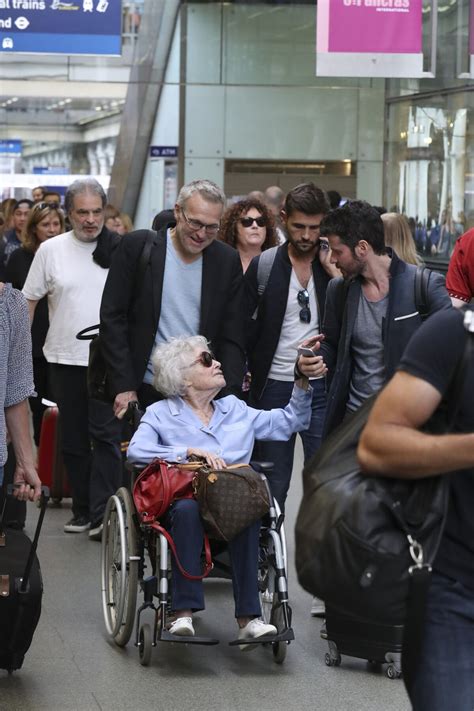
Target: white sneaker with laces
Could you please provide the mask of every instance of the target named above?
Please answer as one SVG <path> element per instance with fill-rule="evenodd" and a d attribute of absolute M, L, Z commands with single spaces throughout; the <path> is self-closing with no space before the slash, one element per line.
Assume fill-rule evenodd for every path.
<path fill-rule="evenodd" d="M 277 629 L 274 625 L 265 623 L 262 619 L 256 618 L 248 622 L 246 626 L 239 629 L 238 639 L 255 639 L 267 635 L 277 635 Z M 245 644 L 238 647 L 243 651 L 249 651 L 255 648 L 255 646 L 250 644 Z"/>
<path fill-rule="evenodd" d="M 170 633 L 177 636 L 194 636 L 195 633 L 191 617 L 178 617 L 171 625 L 169 629 Z"/>

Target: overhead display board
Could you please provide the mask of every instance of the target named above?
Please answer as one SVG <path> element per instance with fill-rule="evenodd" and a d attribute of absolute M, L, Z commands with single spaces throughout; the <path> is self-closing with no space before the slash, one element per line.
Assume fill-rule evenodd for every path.
<path fill-rule="evenodd" d="M 422 47 L 422 0 L 317 0 L 317 47 L 316 75 L 324 76 L 407 78 L 424 77 Z"/>
<path fill-rule="evenodd" d="M 0 53 L 37 53 L 79 55 L 98 55 L 119 56 L 121 51 L 122 0 L 0 0 Z"/>

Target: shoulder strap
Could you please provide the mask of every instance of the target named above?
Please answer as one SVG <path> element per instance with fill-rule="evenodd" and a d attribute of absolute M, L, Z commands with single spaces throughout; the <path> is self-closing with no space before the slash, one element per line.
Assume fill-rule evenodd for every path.
<path fill-rule="evenodd" d="M 148 230 L 147 235 L 140 257 L 138 265 L 136 270 L 135 277 L 135 284 L 139 283 L 143 280 L 150 258 L 153 242 L 157 234 L 157 232 L 153 230 Z"/>
<path fill-rule="evenodd" d="M 415 291 L 415 304 L 420 316 L 423 321 L 427 318 L 430 310 L 428 300 L 428 284 L 430 277 L 432 271 L 424 266 L 417 266 L 415 276 L 415 283 L 414 287 Z"/>
<path fill-rule="evenodd" d="M 252 320 L 256 320 L 258 316 L 259 304 L 261 297 L 262 297 L 268 283 L 278 248 L 278 246 L 274 246 L 264 251 L 259 257 L 257 273 L 257 289 L 258 301 L 257 306 L 252 316 Z"/>

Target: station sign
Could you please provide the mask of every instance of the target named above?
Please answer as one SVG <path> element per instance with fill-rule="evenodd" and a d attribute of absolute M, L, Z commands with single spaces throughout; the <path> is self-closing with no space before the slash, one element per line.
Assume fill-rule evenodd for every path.
<path fill-rule="evenodd" d="M 0 142 L 0 155 L 4 156 L 17 157 L 21 156 L 22 152 L 22 141 L 15 139 L 11 140 L 5 139 L 6 140 L 1 139 Z"/>
<path fill-rule="evenodd" d="M 423 77 L 422 30 L 422 0 L 317 0 L 317 14 L 316 75 L 323 76 L 404 78 Z"/>
<path fill-rule="evenodd" d="M 80 55 L 96 55 L 119 56 L 121 52 L 122 0 L 0 0 L 0 53 L 34 53 Z"/>

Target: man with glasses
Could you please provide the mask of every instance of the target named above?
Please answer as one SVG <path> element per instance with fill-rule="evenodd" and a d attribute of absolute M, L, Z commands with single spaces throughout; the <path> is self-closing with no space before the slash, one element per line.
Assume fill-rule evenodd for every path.
<path fill-rule="evenodd" d="M 377 209 L 362 201 L 351 201 L 331 212 L 321 223 L 321 235 L 328 239 L 332 252 L 331 261 L 342 271 L 343 279 L 334 280 L 328 288 L 323 328 L 325 338 L 320 347 L 328 370 L 329 392 L 324 435 L 329 434 L 350 413 L 356 411 L 369 396 L 379 391 L 396 370 L 406 345 L 425 317 L 437 311 L 451 306 L 442 275 L 435 272 L 425 271 L 426 285 L 422 299 L 415 294 L 416 266 L 405 263 L 390 248 L 385 246 L 383 222 Z M 419 313 L 423 301 L 425 314 Z"/>
<path fill-rule="evenodd" d="M 117 245 L 119 238 L 104 227 L 104 211 L 106 196 L 102 187 L 95 179 L 81 179 L 71 184 L 65 196 L 65 208 L 73 229 L 43 243 L 36 253 L 23 289 L 29 304 L 31 320 L 41 297 L 48 296 L 49 327 L 43 351 L 48 362 L 53 396 L 58 405 L 61 417 L 61 448 L 73 495 L 72 518 L 64 526 L 65 532 L 78 533 L 90 528 L 89 487 L 92 473 L 104 470 L 122 471 L 120 448 L 109 444 L 110 437 L 119 436 L 121 425 L 114 417 L 110 404 L 88 399 L 87 380 L 87 369 L 89 357 L 89 342 L 76 339 L 76 335 L 80 330 L 98 323 L 100 302 L 113 251 Z M 93 444 L 93 461 L 89 431 L 89 419 Z"/>
<path fill-rule="evenodd" d="M 281 215 L 288 241 L 277 248 L 267 283 L 263 285 L 259 273 L 260 256 L 253 259 L 245 275 L 247 299 L 247 350 L 251 376 L 250 405 L 263 410 L 286 406 L 290 399 L 293 386 L 295 362 L 299 345 L 310 345 L 317 351 L 316 338 L 320 333 L 327 286 L 330 279 L 339 273 L 330 262 L 328 244 L 320 242 L 319 225 L 330 209 L 326 194 L 310 182 L 296 187 L 288 193 Z M 299 366 L 302 372 L 309 377 L 313 388 L 312 415 L 310 427 L 300 434 L 303 441 L 305 460 L 309 459 L 320 445 L 326 403 L 325 384 L 325 367 L 320 356 L 312 356 L 299 358 Z M 275 463 L 269 478 L 272 492 L 283 509 L 289 487 L 292 470 L 296 435 L 286 442 L 258 442 L 257 457 Z"/>
<path fill-rule="evenodd" d="M 151 357 L 155 345 L 168 342 L 170 338 L 187 335 L 203 335 L 209 340 L 212 351 L 221 363 L 227 385 L 226 392 L 240 395 L 245 367 L 243 327 L 243 283 L 241 263 L 237 251 L 216 239 L 226 199 L 222 190 L 210 180 L 195 180 L 181 188 L 174 211 L 176 224 L 167 222 L 153 237 L 149 256 L 144 268 L 140 265 L 149 237 L 148 230 L 139 230 L 123 237 L 117 251 L 105 286 L 101 308 L 101 336 L 102 350 L 107 366 L 108 387 L 114 398 L 114 410 L 117 417 L 123 417 L 129 403 L 138 400 L 143 409 L 161 397 L 153 387 L 153 372 Z M 114 482 L 109 480 L 103 487 L 103 510 L 109 495 L 114 492 Z"/>

